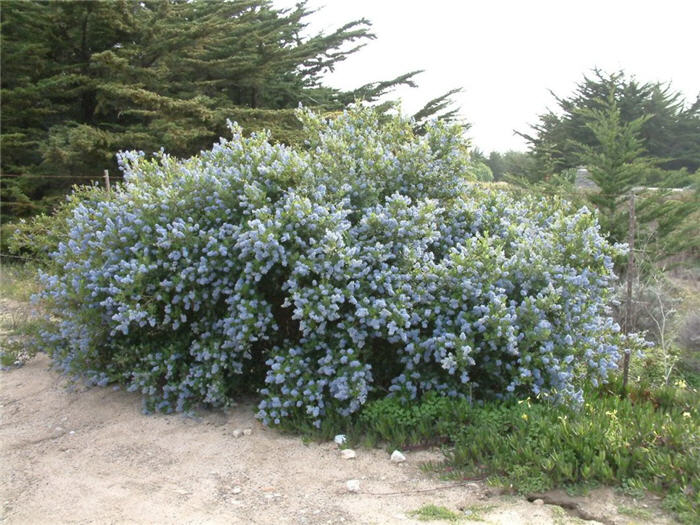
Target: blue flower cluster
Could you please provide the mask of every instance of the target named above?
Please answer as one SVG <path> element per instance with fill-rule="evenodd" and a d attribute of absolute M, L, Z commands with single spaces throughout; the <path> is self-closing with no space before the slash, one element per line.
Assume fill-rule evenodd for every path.
<path fill-rule="evenodd" d="M 304 418 L 318 425 L 331 412 L 346 416 L 360 409 L 369 397 L 391 395 L 410 400 L 431 389 L 449 396 L 503 398 L 535 394 L 573 403 L 580 400 L 583 380 L 604 381 L 620 359 L 620 336 L 605 307 L 614 278 L 611 259 L 623 249 L 606 243 L 590 210 L 571 210 L 565 202 L 514 196 L 470 183 L 472 166 L 460 129 L 436 122 L 420 137 L 400 117 L 381 124 L 372 109 L 355 108 L 329 121 L 303 109 L 298 112 L 309 138 L 301 149 L 270 143 L 265 133 L 246 136 L 232 123 L 232 138 L 193 158 L 180 161 L 162 153 L 152 158 L 131 151 L 119 157 L 126 180 L 113 193 L 76 201 L 70 223 L 70 236 L 52 256 L 54 265 L 43 277 L 43 299 L 60 322 L 43 338 L 57 365 L 68 372 L 86 375 L 99 384 L 116 382 L 143 393 L 147 410 L 183 411 L 198 403 L 223 406 L 239 393 L 255 391 L 262 395 L 258 415 L 266 424 L 280 424 L 286 417 Z"/>

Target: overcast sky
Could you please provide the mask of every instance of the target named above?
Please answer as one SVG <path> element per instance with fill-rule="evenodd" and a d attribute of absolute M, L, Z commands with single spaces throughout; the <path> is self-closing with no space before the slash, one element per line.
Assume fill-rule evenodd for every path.
<path fill-rule="evenodd" d="M 608 72 L 622 69 L 639 80 L 670 82 L 673 89 L 683 92 L 687 101 L 694 101 L 700 89 L 700 0 L 394 0 L 310 0 L 308 6 L 320 10 L 308 18 L 311 30 L 328 32 L 349 21 L 363 17 L 369 20 L 377 37 L 326 77 L 326 84 L 347 90 L 372 81 L 389 79 L 412 70 L 426 70 L 418 78 L 419 88 L 396 90 L 406 113 L 415 112 L 429 100 L 457 86 L 465 91 L 456 97 L 464 118 L 472 124 L 470 132 L 474 144 L 484 152 L 527 149 L 524 140 L 513 134 L 513 130 L 525 131 L 548 106 L 554 109 L 554 101 L 548 90 L 567 97 L 584 75 L 596 66 Z M 279 7 L 294 6 L 294 0 L 274 0 Z"/>

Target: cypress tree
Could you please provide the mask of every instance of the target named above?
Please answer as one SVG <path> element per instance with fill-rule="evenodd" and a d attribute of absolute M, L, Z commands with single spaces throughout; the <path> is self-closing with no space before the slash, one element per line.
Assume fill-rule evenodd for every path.
<path fill-rule="evenodd" d="M 195 154 L 227 134 L 227 118 L 239 122 L 246 132 L 269 128 L 275 140 L 291 143 L 298 140 L 299 125 L 293 111 L 300 104 L 334 112 L 359 99 L 373 102 L 399 84 L 413 85 L 417 70 L 390 80 L 372 83 L 348 92 L 323 86 L 321 76 L 373 38 L 368 20 L 354 20 L 329 33 L 301 36 L 311 13 L 303 2 L 292 9 L 276 9 L 270 0 L 204 1 L 161 0 L 73 1 L 8 1 L 2 3 L 2 191 L 3 217 L 25 215 L 59 200 L 72 184 L 100 177 L 104 168 L 116 173 L 115 153 L 126 148 L 150 152 L 163 148 L 177 157 Z M 447 107 L 449 95 L 431 102 L 418 116 L 455 116 Z"/>
<path fill-rule="evenodd" d="M 587 112 L 603 110 L 609 93 L 613 92 L 622 123 L 631 123 L 640 117 L 645 119 L 639 130 L 639 136 L 648 154 L 660 160 L 659 167 L 669 171 L 685 168 L 690 174 L 700 168 L 700 99 L 688 106 L 681 93 L 673 91 L 670 86 L 659 83 L 643 83 L 620 72 L 609 74 L 596 69 L 579 83 L 574 93 L 567 97 L 555 96 L 558 108 L 541 115 L 538 122 L 532 126 L 534 133 L 520 133 L 529 143 L 537 164 L 534 169 L 540 178 L 559 173 L 580 165 L 579 148 L 581 144 L 595 146 L 597 137 L 587 124 Z M 640 179 L 637 184 L 659 182 L 654 180 L 647 181 Z"/>

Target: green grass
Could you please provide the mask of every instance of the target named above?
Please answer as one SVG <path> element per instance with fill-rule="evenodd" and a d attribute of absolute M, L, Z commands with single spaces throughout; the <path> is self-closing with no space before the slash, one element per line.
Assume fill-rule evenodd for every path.
<path fill-rule="evenodd" d="M 0 265 L 0 298 L 21 302 L 28 302 L 33 294 L 39 291 L 40 288 L 37 275 L 38 272 L 36 267 L 32 265 L 14 264 L 3 264 Z"/>
<path fill-rule="evenodd" d="M 450 510 L 443 506 L 438 506 L 431 504 L 427 504 L 416 510 L 408 513 L 408 515 L 422 521 L 438 521 L 438 520 L 456 523 L 466 518 L 465 517 L 455 512 Z"/>
<path fill-rule="evenodd" d="M 484 521 L 484 516 L 497 507 L 494 505 L 480 505 L 470 505 L 465 507 L 461 509 L 463 513 L 465 518 L 474 521 Z"/>
<path fill-rule="evenodd" d="M 31 337 L 36 334 L 43 324 L 36 314 L 29 302 L 31 295 L 39 291 L 36 268 L 28 265 L 9 265 L 3 264 L 0 268 L 0 366 L 7 367 L 21 364 L 32 357 L 35 351 L 28 342 Z"/>
<path fill-rule="evenodd" d="M 484 515 L 496 508 L 495 505 L 470 505 L 460 509 L 460 512 L 453 511 L 443 506 L 439 506 L 432 504 L 427 504 L 416 510 L 408 513 L 408 515 L 422 521 L 446 521 L 452 523 L 457 523 L 463 520 L 480 521 L 484 521 Z"/>

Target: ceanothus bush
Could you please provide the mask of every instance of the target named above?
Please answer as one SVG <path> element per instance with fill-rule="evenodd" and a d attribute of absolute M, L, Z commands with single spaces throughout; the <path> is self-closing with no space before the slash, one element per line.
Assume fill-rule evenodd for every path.
<path fill-rule="evenodd" d="M 265 133 L 246 137 L 236 124 L 231 125 L 232 137 L 193 158 L 179 161 L 162 153 L 150 158 L 134 152 L 120 154 L 125 181 L 110 194 L 95 192 L 76 202 L 68 226 L 71 233 L 54 254 L 51 269 L 43 275 L 45 301 L 58 322 L 43 338 L 58 368 L 100 384 L 117 383 L 144 394 L 146 410 L 183 411 L 200 402 L 220 407 L 244 391 L 260 393 L 259 417 L 268 425 L 296 417 L 319 424 L 326 414 L 352 415 L 371 397 L 396 396 L 410 401 L 430 389 L 451 396 L 490 398 L 536 395 L 577 402 L 583 380 L 604 381 L 621 356 L 619 329 L 605 313 L 613 276 L 612 257 L 622 249 L 605 241 L 591 210 L 572 210 L 560 200 L 516 196 L 470 183 L 472 166 L 460 128 L 436 122 L 418 137 L 408 122 L 397 117 L 383 123 L 371 109 L 357 107 L 327 121 L 305 109 L 298 112 L 308 137 L 302 148 L 270 143 Z"/>

